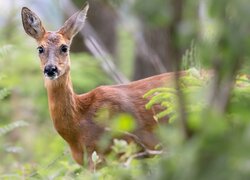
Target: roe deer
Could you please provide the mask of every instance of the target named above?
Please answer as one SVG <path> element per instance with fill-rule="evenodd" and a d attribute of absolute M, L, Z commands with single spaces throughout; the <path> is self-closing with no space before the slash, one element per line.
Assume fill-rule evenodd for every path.
<path fill-rule="evenodd" d="M 35 39 L 38 44 L 38 51 L 41 62 L 41 66 L 44 76 L 45 86 L 47 90 L 50 115 L 53 121 L 54 126 L 57 131 L 69 145 L 71 150 L 72 155 L 76 162 L 81 165 L 83 164 L 84 150 L 85 150 L 89 158 L 94 150 L 101 153 L 97 145 L 99 139 L 105 131 L 105 127 L 97 123 L 95 119 L 97 112 L 102 108 L 107 108 L 111 118 L 118 114 L 123 112 L 131 114 L 134 118 L 136 123 L 136 129 L 132 132 L 146 148 L 153 150 L 158 143 L 157 139 L 153 133 L 157 123 L 153 116 L 162 110 L 160 105 L 156 105 L 150 110 L 145 110 L 145 105 L 149 100 L 142 97 L 145 93 L 154 88 L 166 85 L 172 86 L 174 73 L 167 73 L 151 77 L 141 80 L 122 85 L 101 86 L 87 93 L 79 95 L 74 93 L 70 76 L 70 63 L 69 50 L 72 39 L 82 28 L 85 20 L 88 9 L 87 3 L 82 10 L 76 13 L 68 19 L 62 27 L 57 32 L 46 31 L 37 15 L 26 7 L 23 7 L 21 11 L 23 26 L 27 34 Z M 124 140 L 131 140 L 131 138 L 124 135 Z M 169 119 L 166 117 L 161 120 L 166 122 Z M 90 168 L 92 163 L 90 158 L 88 161 Z"/>

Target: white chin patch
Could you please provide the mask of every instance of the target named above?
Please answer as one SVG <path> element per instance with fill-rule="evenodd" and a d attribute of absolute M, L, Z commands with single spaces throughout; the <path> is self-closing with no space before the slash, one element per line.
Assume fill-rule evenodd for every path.
<path fill-rule="evenodd" d="M 45 78 L 51 80 L 55 80 L 59 77 L 58 76 L 57 74 L 53 76 L 49 76 L 45 74 Z"/>

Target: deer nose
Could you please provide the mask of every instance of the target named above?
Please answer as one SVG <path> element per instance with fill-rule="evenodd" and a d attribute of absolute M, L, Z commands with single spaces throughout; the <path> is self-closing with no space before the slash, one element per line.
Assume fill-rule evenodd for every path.
<path fill-rule="evenodd" d="M 51 79 L 55 79 L 58 75 L 58 68 L 54 65 L 46 65 L 44 69 L 44 75 L 49 78 Z"/>

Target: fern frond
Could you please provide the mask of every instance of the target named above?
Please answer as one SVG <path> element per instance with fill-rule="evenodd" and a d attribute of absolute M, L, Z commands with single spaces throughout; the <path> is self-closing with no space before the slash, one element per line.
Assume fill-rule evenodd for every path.
<path fill-rule="evenodd" d="M 161 93 L 165 93 L 163 92 L 170 93 L 175 93 L 175 89 L 173 88 L 166 87 L 162 87 L 160 88 L 156 88 L 149 91 L 145 94 L 144 94 L 143 98 L 147 98 L 156 94 Z"/>
<path fill-rule="evenodd" d="M 148 103 L 145 105 L 146 109 L 150 109 L 151 108 L 156 104 L 162 105 L 161 106 L 165 109 L 154 116 L 154 117 L 157 121 L 162 118 L 168 116 L 170 122 L 175 120 L 178 116 L 177 110 L 178 106 L 177 99 L 177 92 L 175 88 L 165 87 L 160 88 L 152 89 L 142 97 L 150 99 Z M 200 71 L 195 68 L 194 68 L 187 70 L 188 73 L 184 76 L 179 79 L 180 86 L 180 90 L 182 91 L 185 98 L 191 102 L 193 101 L 193 95 L 199 93 L 201 90 L 206 84 L 206 82 L 203 77 L 201 77 Z M 193 103 L 189 103 L 186 108 L 187 108 L 187 112 L 197 112 L 201 110 L 204 106 L 205 105 L 200 102 L 197 102 Z"/>
<path fill-rule="evenodd" d="M 145 107 L 147 108 L 145 109 L 149 109 L 155 104 L 160 104 L 165 101 L 169 101 L 172 102 L 175 95 L 175 93 L 171 94 L 173 93 L 160 93 L 152 97 L 150 101 L 147 103 Z"/>
<path fill-rule="evenodd" d="M 7 56 L 10 51 L 12 47 L 12 45 L 8 44 L 6 45 L 5 45 L 1 47 L 0 48 L 0 56 Z"/>
<path fill-rule="evenodd" d="M 5 88 L 3 89 L 1 89 L 0 92 L 0 100 L 4 99 L 8 94 L 9 96 L 9 91 Z"/>
<path fill-rule="evenodd" d="M 170 117 L 174 114 L 175 110 L 174 108 L 170 106 L 170 107 L 167 108 L 156 115 L 157 119 L 160 119 L 167 116 Z"/>
<path fill-rule="evenodd" d="M 10 132 L 15 129 L 21 127 L 28 126 L 28 123 L 24 121 L 18 121 L 2 126 L 0 126 L 0 136 L 2 136 L 8 133 L 9 132 Z"/>

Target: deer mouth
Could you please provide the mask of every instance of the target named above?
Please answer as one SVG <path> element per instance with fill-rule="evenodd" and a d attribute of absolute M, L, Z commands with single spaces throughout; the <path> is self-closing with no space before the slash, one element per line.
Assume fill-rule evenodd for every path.
<path fill-rule="evenodd" d="M 55 80 L 59 77 L 57 73 L 56 73 L 52 75 L 44 74 L 45 78 L 49 79 L 50 80 Z"/>

